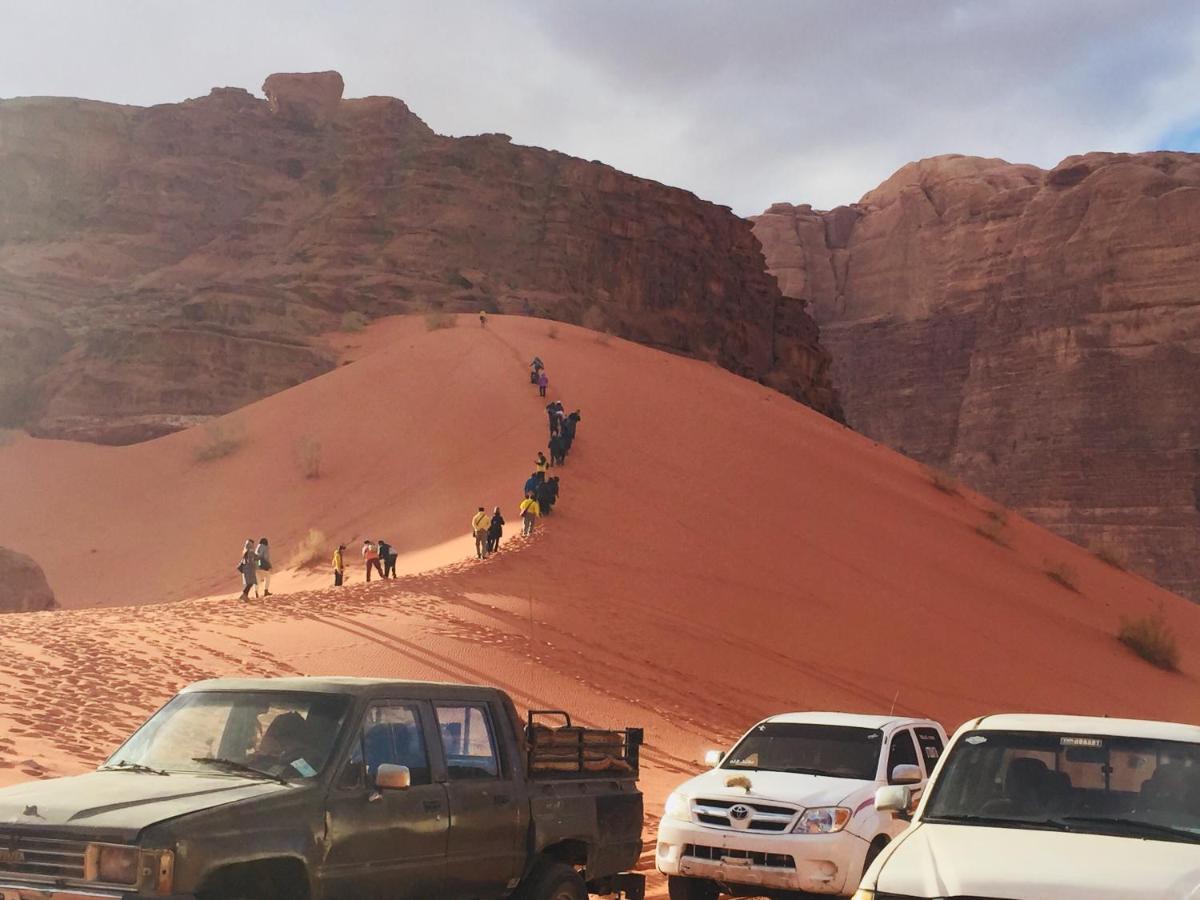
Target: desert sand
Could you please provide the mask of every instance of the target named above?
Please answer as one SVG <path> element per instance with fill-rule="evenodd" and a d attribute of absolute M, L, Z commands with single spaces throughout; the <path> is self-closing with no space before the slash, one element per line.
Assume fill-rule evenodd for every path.
<path fill-rule="evenodd" d="M 645 783 L 651 823 L 670 787 L 699 768 L 704 749 L 726 744 L 765 713 L 820 708 L 932 715 L 951 729 L 972 715 L 1009 709 L 1188 719 L 1199 701 L 1198 608 L 1009 513 L 1000 544 L 976 533 L 995 505 L 968 491 L 943 493 L 920 466 L 783 396 L 708 364 L 544 320 L 494 317 L 485 331 L 468 315 L 455 328 L 427 331 L 422 318 L 387 319 L 364 333 L 331 337 L 345 365 L 227 417 L 242 444 L 226 458 L 197 463 L 193 451 L 208 438 L 200 428 L 123 449 L 19 438 L 0 450 L 0 543 L 38 558 L 66 610 L 0 617 L 0 783 L 77 771 L 99 761 L 134 724 L 186 681 L 222 674 L 336 673 L 494 683 L 509 690 L 520 705 L 567 706 L 586 723 L 646 727 Z M 546 361 L 552 396 L 583 412 L 578 439 L 563 471 L 561 502 L 531 540 L 516 539 L 521 486 L 546 438 L 546 415 L 526 372 L 534 353 Z M 316 567 L 277 576 L 278 597 L 239 605 L 236 557 L 245 537 L 270 536 L 278 565 L 285 562 L 312 528 L 327 536 Z M 1115 640 L 1120 621 L 1161 607 L 1182 639 L 1182 673 L 1152 669 Z M 407 576 L 365 586 L 355 550 L 364 537 L 386 537 L 406 553 Z M 473 510 L 498 504 L 510 521 L 500 555 L 477 563 L 466 531 Z M 350 546 L 351 584 L 330 589 L 326 558 L 338 540 Z M 321 444 L 321 477 L 303 479 L 294 455 L 302 440 Z M 1072 569 L 1077 591 L 1048 578 L 1047 567 Z"/>

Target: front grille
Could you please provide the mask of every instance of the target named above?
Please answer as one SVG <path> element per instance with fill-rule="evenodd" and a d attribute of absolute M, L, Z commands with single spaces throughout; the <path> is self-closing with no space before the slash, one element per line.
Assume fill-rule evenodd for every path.
<path fill-rule="evenodd" d="M 78 881 L 84 879 L 85 842 L 81 841 L 42 838 L 11 834 L 0 834 L 0 876 L 13 875 L 42 880 L 55 880 L 62 879 Z"/>
<path fill-rule="evenodd" d="M 724 799 L 698 799 L 693 801 L 693 811 L 699 823 L 712 827 L 766 833 L 781 833 L 789 830 L 798 814 L 798 809 L 756 802 L 733 801 Z M 739 807 L 747 813 L 739 819 L 734 812 Z"/>
<path fill-rule="evenodd" d="M 768 868 L 787 869 L 795 869 L 795 862 L 793 857 L 785 854 L 767 853 L 714 847 L 702 845 L 685 845 L 683 856 L 714 862 L 719 862 L 725 859 L 749 860 L 752 865 Z"/>

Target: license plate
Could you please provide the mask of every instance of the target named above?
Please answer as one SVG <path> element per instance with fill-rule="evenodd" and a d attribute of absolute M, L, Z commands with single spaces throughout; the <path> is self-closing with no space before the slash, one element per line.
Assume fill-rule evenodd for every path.
<path fill-rule="evenodd" d="M 752 865 L 752 861 L 746 858 L 722 857 L 722 863 L 728 866 L 745 867 L 749 867 Z"/>

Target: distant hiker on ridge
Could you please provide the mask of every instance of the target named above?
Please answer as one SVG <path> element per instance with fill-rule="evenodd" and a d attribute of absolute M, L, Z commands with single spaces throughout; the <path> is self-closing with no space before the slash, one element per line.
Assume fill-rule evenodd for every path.
<path fill-rule="evenodd" d="M 543 369 L 538 376 L 538 381 L 539 395 L 544 398 L 546 394 L 548 386 L 548 377 L 545 371 Z"/>
<path fill-rule="evenodd" d="M 481 324 L 481 326 L 486 328 L 487 322 L 487 310 L 480 310 L 479 316 Z"/>
<path fill-rule="evenodd" d="M 250 591 L 253 587 L 257 598 L 258 594 L 256 572 L 256 565 L 255 546 L 252 539 L 246 539 L 237 569 L 242 574 L 243 588 L 240 599 L 246 602 Z"/>
<path fill-rule="evenodd" d="M 533 534 L 534 530 L 535 522 L 540 513 L 539 505 L 533 494 L 529 493 L 519 506 L 523 522 L 523 535 L 528 536 Z"/>
<path fill-rule="evenodd" d="M 383 576 L 383 571 L 380 565 L 378 549 L 377 546 L 369 540 L 364 540 L 361 553 L 363 558 L 366 572 L 366 582 L 370 583 L 372 570 L 376 571 L 382 580 Z"/>
<path fill-rule="evenodd" d="M 472 519 L 471 525 L 475 542 L 477 558 L 481 560 L 486 558 L 488 554 L 488 532 L 490 525 L 490 518 L 486 513 L 484 507 L 479 507 Z"/>
<path fill-rule="evenodd" d="M 396 549 L 381 539 L 378 543 L 378 550 L 383 569 L 381 577 L 385 579 L 389 577 L 389 572 L 391 578 L 395 579 L 396 560 L 398 555 Z"/>
<path fill-rule="evenodd" d="M 488 531 L 488 549 L 489 553 L 498 552 L 500 542 L 503 532 L 503 528 L 505 521 L 498 506 L 495 508 L 490 521 Z"/>
<path fill-rule="evenodd" d="M 270 586 L 272 566 L 267 538 L 262 537 L 255 551 L 257 570 L 256 574 L 263 586 L 262 597 L 271 596 Z"/>
<path fill-rule="evenodd" d="M 334 583 L 335 588 L 343 585 L 345 568 L 344 557 L 345 546 L 340 544 L 333 554 L 332 563 Z"/>

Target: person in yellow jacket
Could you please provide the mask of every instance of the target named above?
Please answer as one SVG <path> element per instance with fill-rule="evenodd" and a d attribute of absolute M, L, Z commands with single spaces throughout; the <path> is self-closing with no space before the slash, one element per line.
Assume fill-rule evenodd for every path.
<path fill-rule="evenodd" d="M 345 545 L 339 545 L 333 556 L 332 562 L 334 581 L 334 587 L 342 586 L 344 577 L 345 566 L 344 561 L 344 557 Z"/>
<path fill-rule="evenodd" d="M 523 535 L 529 536 L 533 533 L 536 520 L 540 515 L 540 507 L 538 502 L 532 493 L 529 493 L 519 506 L 520 511 L 523 523 Z"/>
<path fill-rule="evenodd" d="M 490 518 L 483 507 L 479 507 L 477 513 L 472 517 L 471 527 L 475 542 L 477 558 L 482 560 L 488 556 L 488 529 L 490 525 Z"/>

